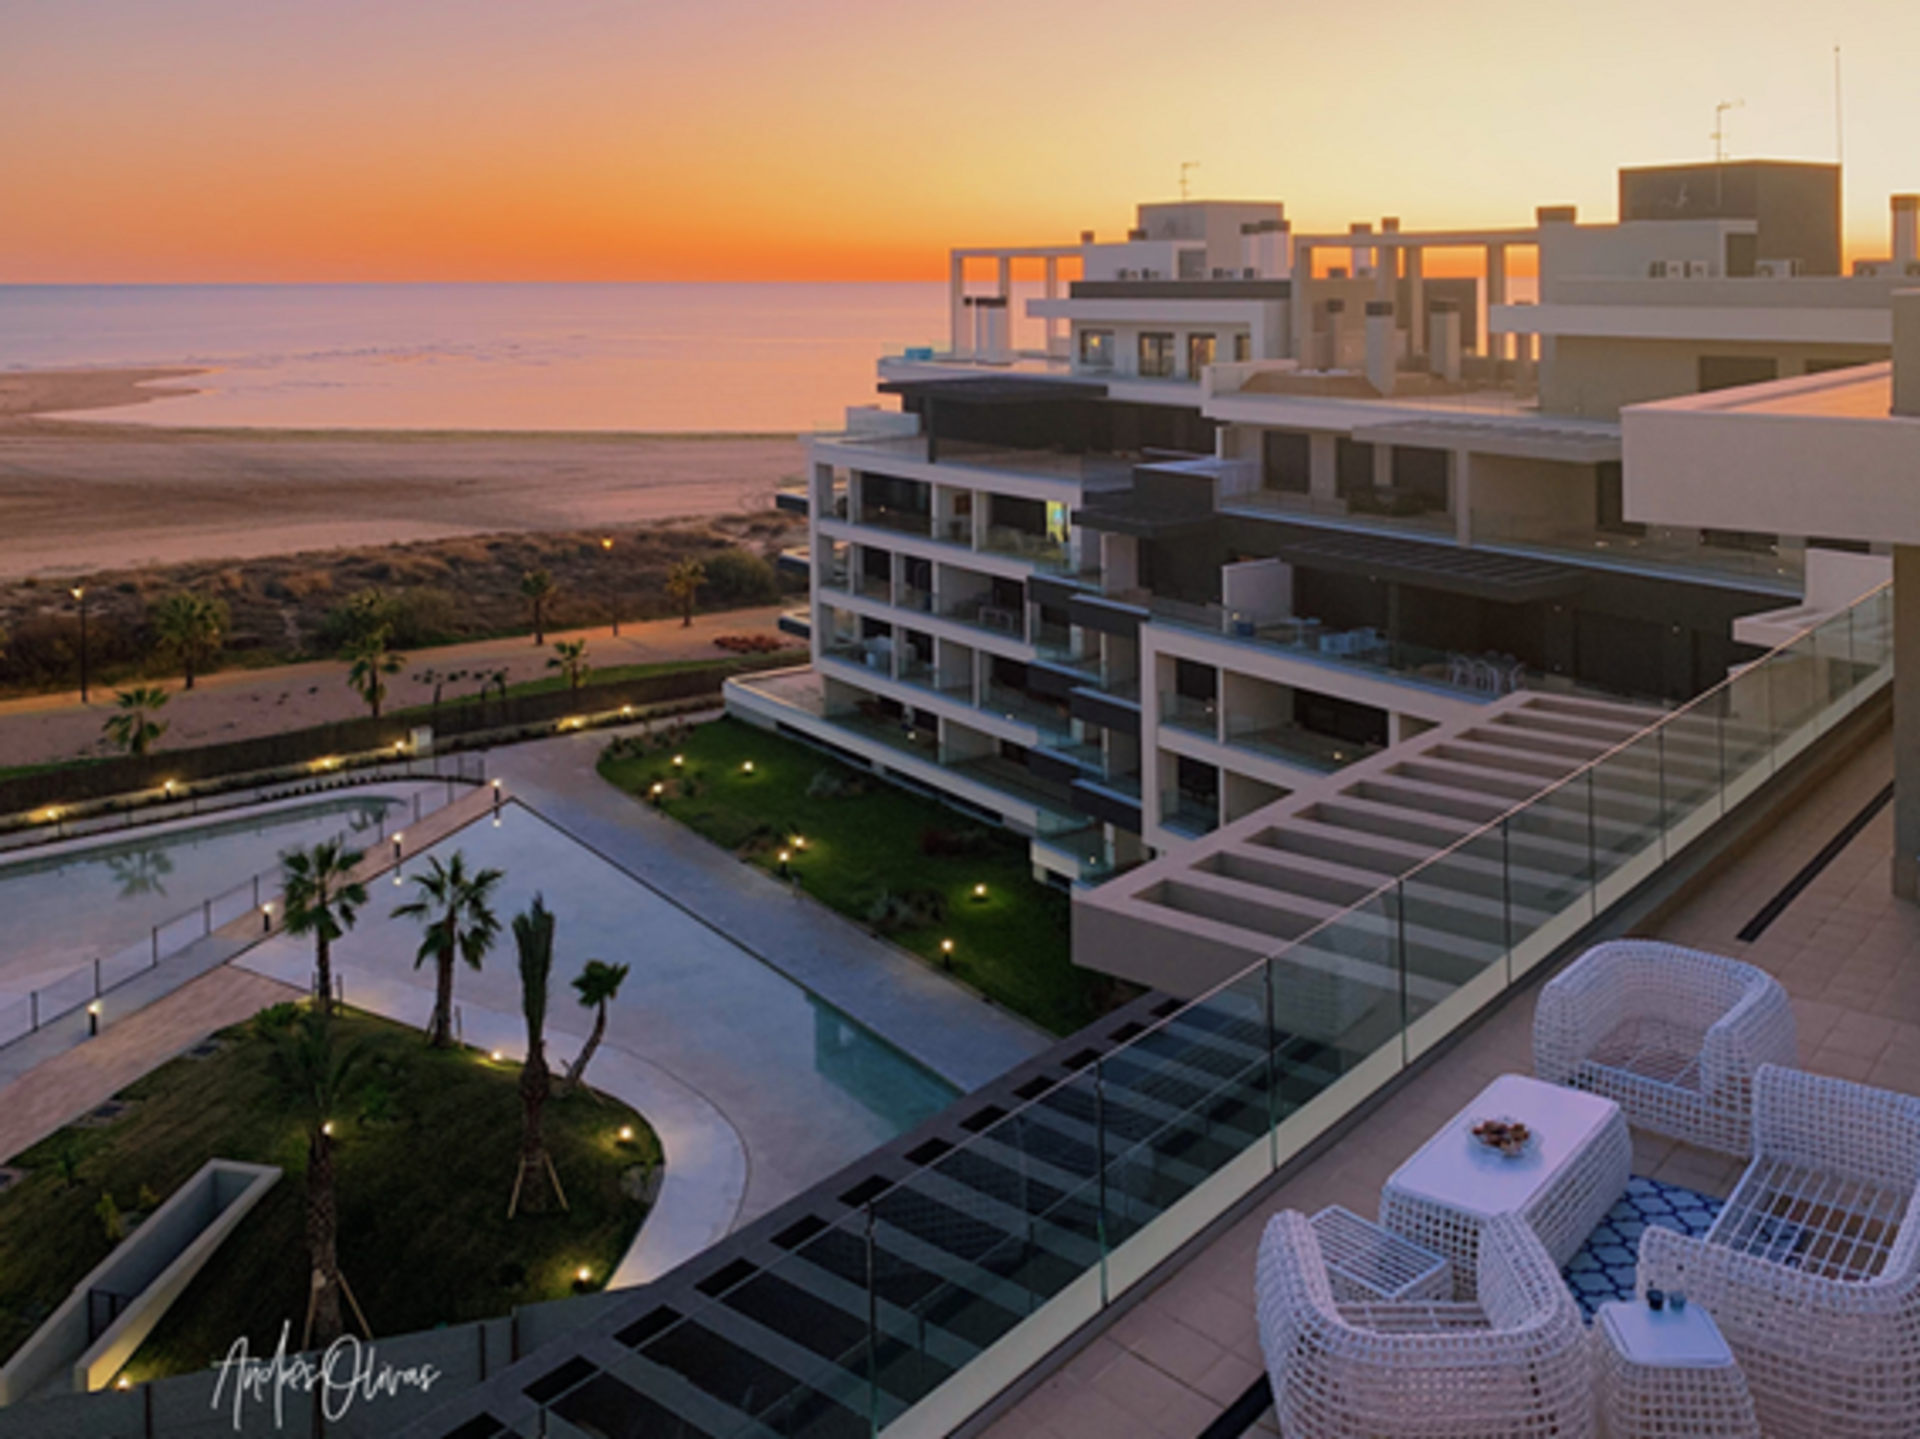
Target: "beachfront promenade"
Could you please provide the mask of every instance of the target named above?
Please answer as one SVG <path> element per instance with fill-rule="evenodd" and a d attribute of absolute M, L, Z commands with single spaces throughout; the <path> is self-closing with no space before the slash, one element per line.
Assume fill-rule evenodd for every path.
<path fill-rule="evenodd" d="M 783 605 L 697 615 L 689 628 L 676 619 L 623 623 L 618 639 L 603 625 L 587 630 L 549 631 L 542 646 L 523 635 L 407 652 L 404 669 L 389 680 L 388 712 L 431 703 L 433 687 L 413 679 L 425 671 L 467 670 L 474 678 L 444 687 L 443 701 L 474 694 L 479 676 L 506 669 L 509 685 L 554 677 L 547 667 L 556 641 L 585 639 L 593 669 L 728 657 L 712 643 L 719 635 L 772 632 Z M 159 751 L 239 740 L 367 715 L 366 705 L 346 683 L 347 665 L 340 660 L 319 660 L 269 669 L 234 669 L 203 676 L 189 693 L 171 679 L 159 681 L 171 694 L 163 717 L 169 725 Z M 0 701 L 0 767 L 35 765 L 106 753 L 101 730 L 112 704 L 112 689 L 96 684 L 89 705 L 81 706 L 77 691 Z"/>

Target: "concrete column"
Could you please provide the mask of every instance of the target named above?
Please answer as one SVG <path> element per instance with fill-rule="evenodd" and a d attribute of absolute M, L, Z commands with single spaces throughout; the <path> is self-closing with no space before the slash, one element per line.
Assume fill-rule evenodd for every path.
<path fill-rule="evenodd" d="M 1045 347 L 1049 355 L 1063 352 L 1065 336 L 1062 327 L 1063 322 L 1050 315 L 1045 321 Z M 1045 300 L 1051 301 L 1059 298 L 1059 257 L 1049 256 L 1045 260 L 1044 287 L 1043 292 Z"/>
<path fill-rule="evenodd" d="M 1482 328 L 1483 352 L 1487 357 L 1496 360 L 1504 358 L 1505 350 L 1504 336 L 1496 336 L 1491 329 L 1491 312 L 1493 307 L 1507 303 L 1507 247 L 1503 245 L 1487 246 L 1486 291 L 1487 319 Z"/>
<path fill-rule="evenodd" d="M 1893 380 L 1892 411 L 1895 415 L 1920 418 L 1920 289 L 1897 291 L 1893 297 Z"/>
<path fill-rule="evenodd" d="M 1454 518 L 1456 543 L 1464 547 L 1472 544 L 1472 458 L 1470 450 L 1451 451 L 1449 473 L 1449 508 Z"/>
<path fill-rule="evenodd" d="M 1893 627 L 1894 667 L 1895 834 L 1891 879 L 1894 895 L 1912 901 L 1920 898 L 1920 787 L 1920 547 L 1898 544 L 1894 550 Z"/>
<path fill-rule="evenodd" d="M 1337 500 L 1337 436 L 1329 432 L 1314 431 L 1309 433 L 1309 483 L 1310 497 L 1317 502 L 1323 501 L 1330 504 Z"/>
<path fill-rule="evenodd" d="M 1407 284 L 1407 317 L 1408 351 L 1410 355 L 1423 356 L 1428 353 L 1426 304 L 1424 296 L 1424 251 L 1416 246 L 1404 252 L 1405 277 Z"/>
<path fill-rule="evenodd" d="M 1376 440 L 1372 446 L 1373 484 L 1376 489 L 1390 489 L 1393 484 L 1393 446 Z"/>
<path fill-rule="evenodd" d="M 961 255 L 955 253 L 950 256 L 950 316 L 951 326 L 950 349 L 957 356 L 963 357 L 972 354 L 972 317 L 965 303 L 965 261 Z"/>
<path fill-rule="evenodd" d="M 1301 368 L 1311 368 L 1313 364 L 1313 313 L 1312 296 L 1313 246 L 1302 244 L 1297 248 L 1290 283 L 1290 303 L 1292 326 L 1292 345 L 1291 356 Z"/>

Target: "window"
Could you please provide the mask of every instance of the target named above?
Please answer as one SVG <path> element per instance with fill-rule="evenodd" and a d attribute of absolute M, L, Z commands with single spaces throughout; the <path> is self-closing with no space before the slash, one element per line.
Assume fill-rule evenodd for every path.
<path fill-rule="evenodd" d="M 1211 333 L 1190 333 L 1187 338 L 1187 376 L 1198 381 L 1205 368 L 1215 363 L 1216 337 Z"/>
<path fill-rule="evenodd" d="M 1138 375 L 1147 378 L 1162 378 L 1172 376 L 1174 368 L 1174 335 L 1162 332 L 1142 332 L 1138 338 Z"/>
<path fill-rule="evenodd" d="M 1242 364 L 1251 360 L 1251 338 L 1249 333 L 1239 333 L 1234 336 L 1234 360 Z"/>
<path fill-rule="evenodd" d="M 1698 361 L 1698 390 L 1703 393 L 1771 381 L 1778 378 L 1778 362 L 1769 357 L 1702 355 Z"/>
<path fill-rule="evenodd" d="M 1081 365 L 1086 368 L 1104 370 L 1109 370 L 1113 367 L 1114 351 L 1114 333 L 1109 330 L 1081 330 L 1079 337 L 1079 355 Z"/>
<path fill-rule="evenodd" d="M 1301 494 L 1310 493 L 1311 457 L 1311 442 L 1308 433 L 1296 431 L 1267 430 L 1262 433 L 1263 486 L 1270 490 Z"/>

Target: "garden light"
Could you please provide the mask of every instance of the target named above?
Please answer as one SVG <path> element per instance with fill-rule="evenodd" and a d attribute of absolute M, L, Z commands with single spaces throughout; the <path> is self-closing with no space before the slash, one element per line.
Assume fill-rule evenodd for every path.
<path fill-rule="evenodd" d="M 501 1063 L 504 1059 L 504 1054 L 502 1050 L 496 1049 L 491 1051 L 490 1058 L 494 1063 Z"/>
<path fill-rule="evenodd" d="M 672 763 L 676 768 L 684 766 L 684 755 L 677 754 L 672 757 Z"/>
<path fill-rule="evenodd" d="M 975 900 L 985 900 L 988 894 L 988 890 L 987 885 L 983 882 L 975 884 L 973 888 L 973 896 Z"/>
<path fill-rule="evenodd" d="M 755 766 L 753 760 L 748 760 L 743 763 L 742 772 L 751 775 L 755 770 Z"/>
<path fill-rule="evenodd" d="M 334 1125 L 332 1120 L 326 1120 L 321 1127 L 321 1131 L 324 1136 L 331 1138 L 334 1133 Z"/>
<path fill-rule="evenodd" d="M 618 1132 L 618 1141 L 622 1144 L 627 1144 L 632 1142 L 634 1137 L 634 1131 L 631 1126 L 622 1126 Z"/>
<path fill-rule="evenodd" d="M 583 1285 L 589 1283 L 591 1278 L 591 1270 L 586 1266 L 581 1266 L 576 1272 L 576 1281 Z"/>

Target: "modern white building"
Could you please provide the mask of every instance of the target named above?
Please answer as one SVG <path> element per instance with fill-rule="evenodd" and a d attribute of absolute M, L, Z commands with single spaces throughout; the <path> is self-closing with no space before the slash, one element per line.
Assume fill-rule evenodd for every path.
<path fill-rule="evenodd" d="M 1903 234 L 1889 263 L 1838 276 L 1837 174 L 1831 166 L 1727 166 L 1718 203 L 1664 216 L 1689 167 L 1622 173 L 1624 222 L 1582 225 L 1572 208 L 1544 207 L 1527 227 L 1419 232 L 1391 218 L 1330 234 L 1295 233 L 1278 203 L 1145 204 L 1122 241 L 954 252 L 950 343 L 882 360 L 879 388 L 899 406 L 851 411 L 846 431 L 809 441 L 809 541 L 811 668 L 731 683 L 733 713 L 810 739 L 1033 837 L 1035 867 L 1073 883 L 1132 869 L 1126 881 L 1082 896 L 1091 906 L 1153 884 L 1155 858 L 1322 785 L 1335 772 L 1441 727 L 1468 727 L 1522 691 L 1659 706 L 1689 699 L 1759 652 L 1739 621 L 1801 604 L 1811 566 L 1857 594 L 1885 562 L 1832 569 L 1826 556 L 1870 547 L 1807 516 L 1770 528 L 1627 514 L 1622 407 L 1886 359 Z M 1014 343 L 1015 264 L 1045 267 L 1027 317 L 1036 345 Z M 1174 975 L 1133 974 L 1178 990 Z M 1537 271 L 1530 298 L 1515 276 Z"/>

